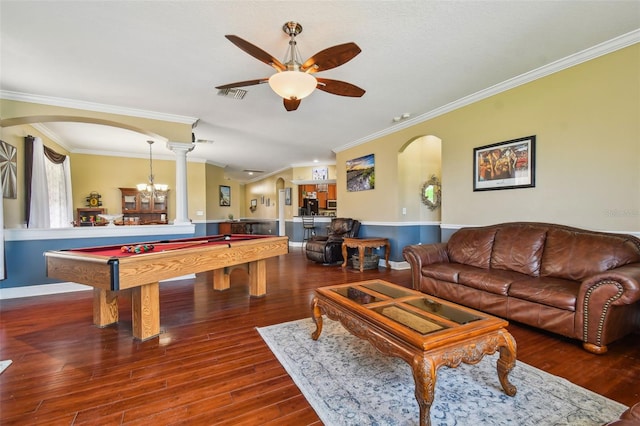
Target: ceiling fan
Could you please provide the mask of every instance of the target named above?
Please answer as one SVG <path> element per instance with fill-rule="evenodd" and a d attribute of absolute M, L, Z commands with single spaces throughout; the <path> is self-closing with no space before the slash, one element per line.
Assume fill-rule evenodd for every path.
<path fill-rule="evenodd" d="M 316 77 L 312 74 L 337 67 L 347 62 L 359 54 L 361 50 L 355 43 L 351 42 L 330 47 L 319 52 L 302 63 L 297 49 L 295 37 L 302 32 L 302 25 L 296 22 L 291 21 L 284 24 L 282 29 L 290 38 L 289 45 L 284 63 L 258 47 L 235 35 L 225 35 L 227 39 L 245 52 L 264 63 L 275 68 L 277 73 L 268 78 L 264 78 L 239 82 L 218 86 L 217 89 L 229 89 L 266 83 L 279 95 L 283 98 L 284 106 L 287 111 L 293 111 L 297 109 L 302 99 L 312 93 L 315 88 L 332 94 L 351 97 L 362 97 L 366 91 L 361 88 L 349 83 L 337 80 Z"/>

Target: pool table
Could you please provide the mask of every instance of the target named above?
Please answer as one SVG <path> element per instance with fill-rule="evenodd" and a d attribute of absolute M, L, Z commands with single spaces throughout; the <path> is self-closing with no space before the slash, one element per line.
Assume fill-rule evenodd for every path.
<path fill-rule="evenodd" d="M 134 337 L 143 341 L 160 334 L 159 281 L 206 271 L 213 271 L 213 289 L 218 290 L 229 289 L 229 274 L 235 267 L 245 267 L 249 275 L 251 296 L 259 297 L 266 294 L 266 259 L 288 253 L 288 237 L 237 234 L 239 235 L 217 235 L 184 239 L 145 242 L 134 244 L 94 247 L 45 252 L 47 277 L 94 286 L 93 319 L 95 325 L 102 327 L 118 322 L 118 308 L 117 297 L 120 292 L 126 290 L 131 292 L 132 325 Z M 149 251 L 137 253 L 122 250 L 138 248 L 144 245 L 154 247 Z"/>

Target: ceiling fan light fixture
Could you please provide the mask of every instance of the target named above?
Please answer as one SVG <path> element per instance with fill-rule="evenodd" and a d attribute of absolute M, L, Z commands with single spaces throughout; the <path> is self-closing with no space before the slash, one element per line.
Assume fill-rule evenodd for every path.
<path fill-rule="evenodd" d="M 281 97 L 285 99 L 302 99 L 308 96 L 313 92 L 317 85 L 317 81 L 315 77 L 307 73 L 299 71 L 283 71 L 272 75 L 269 79 L 269 84 L 272 90 Z"/>

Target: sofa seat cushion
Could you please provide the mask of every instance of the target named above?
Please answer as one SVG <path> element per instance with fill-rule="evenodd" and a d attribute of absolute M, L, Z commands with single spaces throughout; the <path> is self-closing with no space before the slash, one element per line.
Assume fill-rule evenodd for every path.
<path fill-rule="evenodd" d="M 461 269 L 467 268 L 467 269 L 471 268 L 476 269 L 476 268 L 455 263 L 436 263 L 432 264 L 429 264 L 423 267 L 421 271 L 422 276 L 432 278 L 440 281 L 444 281 L 454 283 L 458 283 L 458 276 Z"/>
<path fill-rule="evenodd" d="M 549 277 L 538 277 L 514 282 L 510 285 L 508 293 L 509 297 L 521 299 L 569 311 L 575 311 L 576 307 L 576 302 L 580 286 L 580 283 L 575 281 Z"/>
<path fill-rule="evenodd" d="M 458 277 L 458 282 L 469 287 L 495 294 L 507 296 L 510 285 L 514 282 L 523 280 L 529 278 L 525 275 L 517 272 L 494 269 L 486 269 L 470 267 L 463 265 L 467 267 L 461 268 Z"/>

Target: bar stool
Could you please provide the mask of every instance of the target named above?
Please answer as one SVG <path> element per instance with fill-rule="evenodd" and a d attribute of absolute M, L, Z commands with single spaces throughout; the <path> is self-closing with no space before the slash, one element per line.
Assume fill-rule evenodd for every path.
<path fill-rule="evenodd" d="M 302 242 L 304 247 L 305 242 L 309 240 L 314 234 L 315 236 L 315 229 L 314 216 L 303 216 L 302 218 L 303 230 L 303 240 Z"/>

